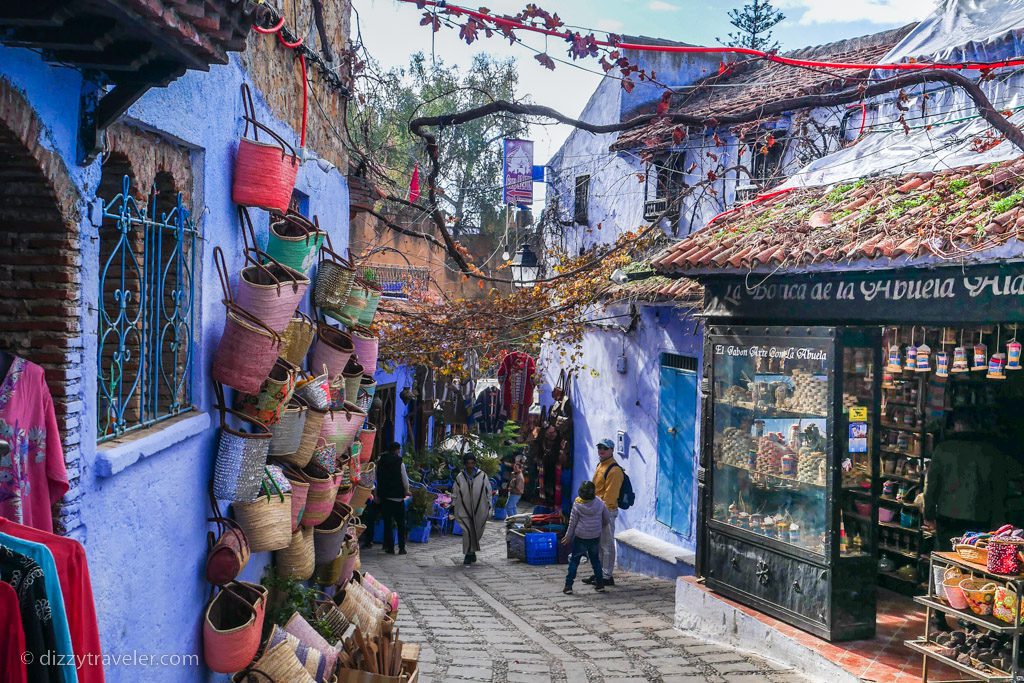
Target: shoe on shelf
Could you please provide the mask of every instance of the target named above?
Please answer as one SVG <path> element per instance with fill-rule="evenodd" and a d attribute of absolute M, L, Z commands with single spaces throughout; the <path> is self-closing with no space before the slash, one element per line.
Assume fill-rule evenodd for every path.
<path fill-rule="evenodd" d="M 595 583 L 594 588 L 596 592 L 604 592 L 606 587 L 602 584 L 596 584 Z"/>
<path fill-rule="evenodd" d="M 467 554 L 466 554 L 464 558 L 463 565 L 470 565 L 472 562 L 471 555 Z"/>
<path fill-rule="evenodd" d="M 407 553 L 406 549 L 404 548 L 400 548 L 398 552 L 399 555 L 406 555 Z"/>
<path fill-rule="evenodd" d="M 605 587 L 610 586 L 615 586 L 615 582 L 613 577 L 607 577 L 603 579 L 603 584 Z"/>
<path fill-rule="evenodd" d="M 593 576 L 582 579 L 582 582 L 586 584 L 591 585 L 595 584 L 596 580 L 596 576 Z"/>
<path fill-rule="evenodd" d="M 572 595 L 573 591 L 572 587 L 568 586 L 565 586 L 562 592 L 567 595 Z"/>

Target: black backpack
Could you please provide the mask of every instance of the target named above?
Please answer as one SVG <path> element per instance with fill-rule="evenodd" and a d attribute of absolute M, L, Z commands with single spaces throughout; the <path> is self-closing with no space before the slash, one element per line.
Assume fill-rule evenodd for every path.
<path fill-rule="evenodd" d="M 623 473 L 623 481 L 620 490 L 617 502 L 618 509 L 624 510 L 628 509 L 634 505 L 636 496 L 632 486 L 630 478 L 620 464 L 616 462 L 615 466 L 619 468 Z"/>

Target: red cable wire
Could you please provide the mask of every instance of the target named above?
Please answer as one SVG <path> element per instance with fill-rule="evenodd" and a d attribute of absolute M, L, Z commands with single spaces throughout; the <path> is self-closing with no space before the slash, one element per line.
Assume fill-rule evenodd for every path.
<path fill-rule="evenodd" d="M 274 27 L 268 28 L 263 28 L 258 26 L 254 24 L 252 28 L 256 31 L 263 34 L 271 34 L 276 33 L 283 27 L 285 20 L 283 15 L 280 20 Z"/>
<path fill-rule="evenodd" d="M 728 54 L 752 56 L 785 65 L 818 68 L 851 69 L 861 70 L 874 69 L 907 71 L 931 69 L 958 70 L 981 70 L 1024 65 L 1024 57 L 991 62 L 938 63 L 928 62 L 869 63 L 849 62 L 831 62 L 790 58 L 759 50 L 739 47 L 714 47 L 659 45 L 604 41 L 595 39 L 595 45 L 625 50 L 681 54 Z M 485 23 L 530 31 L 544 35 L 570 39 L 576 34 L 572 30 L 560 31 L 532 25 L 508 18 L 495 16 L 460 6 L 440 3 L 435 0 L 426 0 L 425 5 L 442 8 L 455 15 L 465 15 Z M 401 0 L 408 3 L 424 2 L 422 0 Z"/>
<path fill-rule="evenodd" d="M 300 148 L 305 148 L 308 112 L 308 91 L 307 68 L 305 56 L 299 51 L 300 70 L 303 88 L 303 105 L 301 122 L 300 141 Z M 302 46 L 303 42 L 303 38 L 299 38 L 294 42 L 290 42 L 285 39 L 281 32 L 285 22 L 283 15 L 274 27 L 268 28 L 262 28 L 254 24 L 253 29 L 262 34 L 276 34 L 278 42 L 288 48 L 296 50 Z"/>
<path fill-rule="evenodd" d="M 720 213 L 711 218 L 707 223 L 705 227 L 709 226 L 718 220 L 724 217 L 748 207 L 788 193 L 797 188 L 792 187 L 778 190 L 760 195 L 750 201 L 727 210 Z"/>

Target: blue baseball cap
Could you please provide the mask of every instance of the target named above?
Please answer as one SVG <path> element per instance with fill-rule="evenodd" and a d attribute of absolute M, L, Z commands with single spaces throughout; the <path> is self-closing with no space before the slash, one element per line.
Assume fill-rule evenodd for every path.
<path fill-rule="evenodd" d="M 606 448 L 610 450 L 614 450 L 615 443 L 609 438 L 605 438 L 598 443 L 596 446 Z"/>

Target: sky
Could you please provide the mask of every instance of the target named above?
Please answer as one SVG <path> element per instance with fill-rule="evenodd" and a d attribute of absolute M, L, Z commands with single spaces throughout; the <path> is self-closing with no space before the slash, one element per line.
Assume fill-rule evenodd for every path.
<path fill-rule="evenodd" d="M 602 71 L 594 59 L 577 62 L 583 69 L 559 62 L 551 72 L 534 60 L 532 52 L 522 45 L 510 46 L 498 36 L 482 39 L 469 46 L 459 39 L 457 31 L 444 27 L 436 34 L 418 23 L 422 13 L 414 4 L 395 0 L 354 0 L 353 39 L 358 39 L 357 28 L 370 54 L 386 68 L 406 64 L 410 55 L 419 50 L 447 63 L 468 64 L 474 54 L 484 51 L 503 58 L 514 57 L 521 68 L 520 88 L 536 103 L 546 105 L 572 116 L 579 115 L 600 80 Z M 717 37 L 725 38 L 730 30 L 728 11 L 742 6 L 746 0 L 532 0 L 545 10 L 557 13 L 568 24 L 629 35 L 663 38 L 699 45 L 718 45 Z M 881 31 L 923 19 L 932 12 L 936 0 L 775 0 L 774 5 L 785 13 L 787 18 L 774 29 L 783 51 Z M 567 137 L 570 128 L 562 125 L 535 126 L 530 133 L 535 141 L 535 162 L 544 164 Z M 514 14 L 523 8 L 527 0 L 493 0 L 485 5 L 497 13 Z M 551 39 L 548 53 L 555 59 L 566 57 L 562 42 Z M 519 34 L 536 49 L 545 50 L 545 37 Z M 480 0 L 460 3 L 471 8 L 480 7 Z"/>

